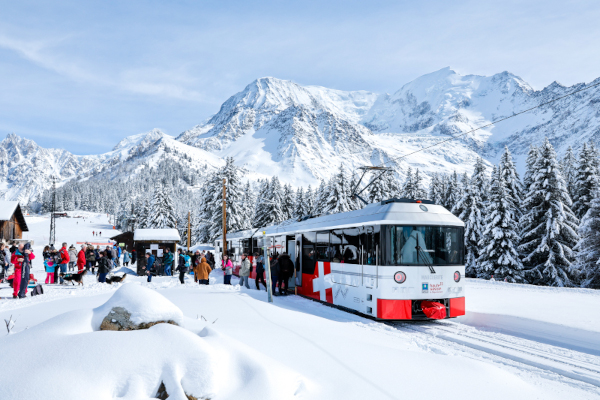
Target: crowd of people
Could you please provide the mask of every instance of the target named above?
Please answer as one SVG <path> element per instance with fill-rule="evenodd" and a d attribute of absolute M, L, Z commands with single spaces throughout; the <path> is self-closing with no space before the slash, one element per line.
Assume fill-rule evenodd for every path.
<path fill-rule="evenodd" d="M 52 245 L 45 246 L 42 253 L 44 268 L 46 273 L 45 284 L 64 283 L 63 277 L 67 274 L 81 274 L 85 271 L 97 275 L 98 282 L 104 283 L 111 271 L 121 265 L 121 259 L 124 266 L 134 266 L 138 260 L 135 249 L 130 252 L 117 245 L 102 247 L 86 243 L 77 248 L 73 245 L 67 247 L 67 242 L 57 249 Z M 202 285 L 209 285 L 209 275 L 215 268 L 215 256 L 209 251 L 186 252 L 182 247 L 174 254 L 166 247 L 159 258 L 148 251 L 145 255 L 145 264 L 142 269 L 147 276 L 147 281 L 151 282 L 153 276 L 173 276 L 174 271 L 179 273 L 179 280 L 183 285 L 187 272 L 193 273 L 195 282 Z M 25 297 L 30 276 L 31 262 L 35 257 L 28 243 L 18 243 L 12 242 L 10 246 L 4 242 L 0 242 L 0 269 L 3 279 L 7 277 L 9 268 L 14 266 L 13 297 Z M 271 255 L 269 261 L 272 283 L 272 291 L 274 295 L 286 295 L 288 291 L 288 282 L 294 272 L 294 265 L 289 256 L 284 253 Z M 241 265 L 239 271 L 239 285 L 250 289 L 250 275 L 256 267 L 255 285 L 257 290 L 261 290 L 261 283 L 266 291 L 267 285 L 265 278 L 265 261 L 263 255 L 254 253 L 255 267 L 248 254 L 244 253 L 241 257 Z M 225 255 L 222 259 L 220 268 L 224 275 L 224 284 L 231 285 L 231 278 L 234 272 L 233 262 Z"/>

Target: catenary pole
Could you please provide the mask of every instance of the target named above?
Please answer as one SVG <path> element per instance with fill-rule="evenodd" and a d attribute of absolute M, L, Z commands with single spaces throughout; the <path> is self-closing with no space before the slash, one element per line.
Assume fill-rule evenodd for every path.
<path fill-rule="evenodd" d="M 191 215 L 191 211 L 188 211 L 188 221 L 187 238 L 187 242 L 188 252 L 190 248 L 191 238 L 191 221 L 190 223 Z"/>
<path fill-rule="evenodd" d="M 265 260 L 267 276 L 267 284 L 268 302 L 271 303 L 273 302 L 272 284 L 272 280 L 270 268 L 270 263 L 269 259 L 267 239 L 266 235 L 266 231 L 263 231 L 263 241 Z"/>
<path fill-rule="evenodd" d="M 223 236 L 223 251 L 221 259 L 223 260 L 223 256 L 227 255 L 227 249 L 226 228 L 226 180 L 227 179 L 223 178 L 223 187 L 222 214 Z"/>

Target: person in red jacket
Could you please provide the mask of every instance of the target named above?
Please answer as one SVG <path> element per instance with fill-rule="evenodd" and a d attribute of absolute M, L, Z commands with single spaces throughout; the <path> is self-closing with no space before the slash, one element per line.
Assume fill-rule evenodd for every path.
<path fill-rule="evenodd" d="M 82 245 L 77 257 L 77 261 L 78 273 L 82 273 L 85 267 L 86 263 L 85 249 L 85 245 Z"/>
<path fill-rule="evenodd" d="M 67 243 L 65 242 L 66 243 L 62 243 L 62 247 L 59 251 L 60 260 L 59 264 L 60 268 L 60 272 L 66 274 L 69 261 L 70 261 L 70 257 L 67 248 Z M 62 285 L 64 282 L 63 278 L 59 276 L 60 282 Z"/>
<path fill-rule="evenodd" d="M 26 278 L 22 280 L 22 272 L 23 262 L 26 256 L 29 260 L 30 263 L 35 257 L 35 255 L 29 249 L 23 250 L 24 245 L 22 242 L 18 247 L 13 254 L 11 258 L 11 262 L 14 266 L 13 293 L 13 298 L 17 298 L 19 294 L 21 283 L 25 286 L 24 294 L 28 293 L 27 292 L 27 286 L 29 282 L 29 271 L 26 271 Z"/>

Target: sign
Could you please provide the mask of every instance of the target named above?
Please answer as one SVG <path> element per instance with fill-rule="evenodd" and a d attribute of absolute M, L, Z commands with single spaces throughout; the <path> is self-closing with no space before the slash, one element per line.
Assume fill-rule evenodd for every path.
<path fill-rule="evenodd" d="M 429 293 L 429 284 L 427 283 L 422 283 L 422 293 Z"/>
<path fill-rule="evenodd" d="M 429 293 L 438 294 L 442 294 L 443 292 L 443 282 L 439 282 L 441 283 L 430 283 L 429 286 Z"/>

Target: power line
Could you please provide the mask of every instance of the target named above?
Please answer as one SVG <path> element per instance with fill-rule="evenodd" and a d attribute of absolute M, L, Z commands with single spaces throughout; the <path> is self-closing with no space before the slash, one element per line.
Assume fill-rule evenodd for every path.
<path fill-rule="evenodd" d="M 395 161 L 415 154 L 447 142 L 451 141 L 460 137 L 477 131 L 484 128 L 488 127 L 517 116 L 552 103 L 557 101 L 600 85 L 600 82 L 595 84 L 572 92 L 549 101 L 542 103 L 538 105 L 511 115 L 507 117 L 501 118 L 467 132 L 462 133 L 426 147 L 420 149 L 402 156 L 396 157 L 389 160 L 376 166 L 383 166 L 387 162 Z"/>

